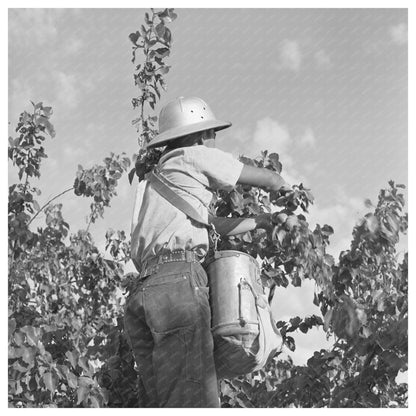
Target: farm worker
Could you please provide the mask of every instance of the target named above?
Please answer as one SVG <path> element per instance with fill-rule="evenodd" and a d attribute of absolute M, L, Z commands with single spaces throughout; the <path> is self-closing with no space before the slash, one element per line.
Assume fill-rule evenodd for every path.
<path fill-rule="evenodd" d="M 211 316 L 208 295 L 207 276 L 201 264 L 206 256 L 209 246 L 209 234 L 207 228 L 192 220 L 153 189 L 149 181 L 143 181 L 138 184 L 132 222 L 131 257 L 139 272 L 137 287 L 130 295 L 126 303 L 125 314 L 125 326 L 145 390 L 147 407 L 220 407 L 218 387 L 213 355 L 213 341 L 210 329 Z M 159 119 L 159 134 L 150 141 L 148 148 L 166 146 L 158 164 L 158 172 L 170 185 L 173 190 L 196 209 L 204 219 L 208 221 L 208 207 L 212 198 L 211 190 L 220 189 L 231 190 L 237 183 L 258 186 L 268 190 L 277 191 L 288 186 L 280 175 L 270 170 L 244 165 L 230 154 L 215 148 L 215 132 L 229 127 L 232 123 L 216 119 L 209 106 L 202 99 L 194 97 L 180 97 L 168 103 L 161 109 Z M 232 235 L 270 226 L 270 214 L 262 214 L 254 218 L 214 218 L 213 222 L 219 235 Z"/>

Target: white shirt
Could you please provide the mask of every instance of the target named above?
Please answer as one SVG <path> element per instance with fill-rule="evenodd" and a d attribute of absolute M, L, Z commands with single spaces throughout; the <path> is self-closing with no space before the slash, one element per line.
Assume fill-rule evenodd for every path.
<path fill-rule="evenodd" d="M 131 239 L 131 257 L 137 269 L 141 269 L 140 265 L 146 260 L 167 251 L 180 250 L 193 250 L 203 258 L 207 252 L 209 243 L 207 231 L 205 227 L 192 221 L 183 213 L 155 191 L 146 180 L 138 184 L 132 222 Z M 215 148 L 200 145 L 176 149 L 169 152 L 160 159 L 158 166 L 160 174 L 176 186 L 171 188 L 196 209 L 204 219 L 208 221 L 208 207 L 212 198 L 212 190 L 221 189 L 230 190 L 235 186 L 244 165 L 230 154 Z"/>

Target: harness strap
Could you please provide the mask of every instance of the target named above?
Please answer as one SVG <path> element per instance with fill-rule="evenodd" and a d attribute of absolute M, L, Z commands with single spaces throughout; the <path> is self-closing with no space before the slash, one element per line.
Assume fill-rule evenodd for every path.
<path fill-rule="evenodd" d="M 212 228 L 212 225 L 205 221 L 196 209 L 186 201 L 174 191 L 163 181 L 162 176 L 154 171 L 148 174 L 148 180 L 151 184 L 154 190 L 167 200 L 174 206 L 195 221 L 205 226 L 210 229 Z"/>
<path fill-rule="evenodd" d="M 214 251 L 216 251 L 218 242 L 220 235 L 216 232 L 214 224 L 204 220 L 196 209 L 173 190 L 168 185 L 161 174 L 154 170 L 148 174 L 147 179 L 155 191 L 183 213 L 196 222 L 205 226 L 209 233 L 209 237 L 213 243 Z"/>

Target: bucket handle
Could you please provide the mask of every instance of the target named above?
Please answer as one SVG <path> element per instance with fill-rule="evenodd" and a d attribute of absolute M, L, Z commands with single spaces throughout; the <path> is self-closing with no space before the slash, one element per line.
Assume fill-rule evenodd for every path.
<path fill-rule="evenodd" d="M 243 296 L 242 292 L 243 288 L 243 285 L 247 285 L 248 287 L 247 280 L 243 277 L 241 278 L 240 279 L 240 283 L 238 284 L 239 296 L 239 319 L 240 325 L 244 327 L 246 325 L 247 321 L 243 315 L 242 305 L 243 301 Z"/>

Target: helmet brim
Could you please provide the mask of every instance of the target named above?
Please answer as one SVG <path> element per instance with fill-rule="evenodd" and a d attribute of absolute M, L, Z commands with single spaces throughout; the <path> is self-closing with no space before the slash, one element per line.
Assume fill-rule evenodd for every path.
<path fill-rule="evenodd" d="M 161 147 L 165 145 L 170 141 L 190 134 L 206 130 L 214 129 L 212 130 L 217 131 L 227 128 L 231 126 L 231 122 L 218 120 L 207 120 L 202 122 L 201 122 L 169 129 L 160 134 L 157 135 L 144 147 L 149 148 Z"/>

